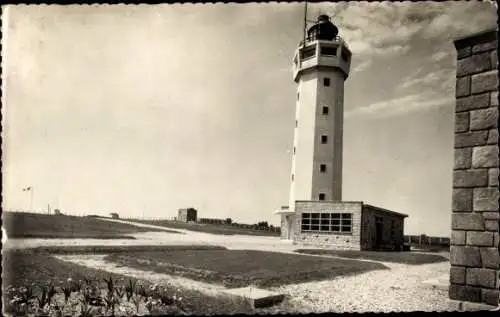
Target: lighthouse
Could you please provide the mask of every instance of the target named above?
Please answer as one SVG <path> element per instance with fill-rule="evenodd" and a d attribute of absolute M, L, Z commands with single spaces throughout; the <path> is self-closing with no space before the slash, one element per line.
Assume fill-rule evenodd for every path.
<path fill-rule="evenodd" d="M 281 239 L 296 244 L 325 247 L 343 250 L 401 250 L 404 242 L 404 220 L 408 215 L 358 201 L 342 201 L 343 129 L 344 103 L 344 84 L 349 74 L 352 54 L 347 44 L 338 34 L 338 28 L 332 23 L 327 15 L 320 15 L 311 27 L 307 30 L 294 55 L 293 64 L 293 79 L 297 86 L 295 116 L 294 139 L 290 185 L 289 205 L 274 212 L 281 217 Z"/>
<path fill-rule="evenodd" d="M 343 132 L 344 98 L 344 82 L 348 78 L 352 54 L 344 40 L 338 34 L 338 28 L 332 23 L 327 15 L 320 15 L 316 23 L 307 30 L 307 37 L 300 43 L 293 60 L 293 79 L 297 85 L 295 124 L 289 205 L 292 210 L 296 200 L 342 201 L 342 164 Z"/>
<path fill-rule="evenodd" d="M 330 21 L 330 17 L 326 15 L 319 15 L 317 19 L 304 35 L 304 39 L 300 42 L 295 52 L 293 60 L 293 79 L 297 86 L 296 97 L 294 137 L 290 181 L 290 189 L 289 204 L 274 213 L 281 216 L 282 239 L 293 239 L 298 214 L 295 206 L 297 201 L 309 201 L 340 202 L 342 198 L 343 122 L 344 106 L 344 82 L 348 78 L 352 54 L 345 41 L 340 37 L 338 28 Z"/>

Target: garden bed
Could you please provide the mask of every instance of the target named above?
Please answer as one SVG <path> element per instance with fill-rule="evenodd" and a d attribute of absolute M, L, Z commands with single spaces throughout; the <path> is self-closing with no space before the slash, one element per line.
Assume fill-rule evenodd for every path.
<path fill-rule="evenodd" d="M 180 251 L 156 252 L 152 251 L 120 253 L 112 254 L 106 257 L 105 260 L 138 269 L 148 269 L 155 272 L 179 276 L 214 284 L 222 284 L 229 288 L 243 287 L 252 285 L 262 287 L 269 287 L 317 280 L 330 279 L 336 277 L 362 273 L 367 271 L 389 269 L 382 264 L 350 260 L 344 260 L 260 251 L 240 250 L 184 250 Z"/>
<path fill-rule="evenodd" d="M 322 255 L 339 257 L 353 259 L 360 259 L 381 262 L 387 262 L 403 264 L 416 265 L 444 262 L 449 261 L 446 257 L 436 254 L 429 254 L 414 252 L 389 252 L 367 251 L 359 251 L 319 249 L 300 249 L 293 251 L 301 254 Z"/>
<path fill-rule="evenodd" d="M 15 316 L 23 316 L 48 315 L 52 316 L 81 315 L 111 315 L 114 309 L 115 315 L 158 314 L 195 314 L 199 315 L 214 314 L 250 314 L 276 312 L 280 307 L 268 309 L 254 310 L 246 300 L 232 296 L 209 296 L 195 290 L 174 288 L 165 281 L 165 285 L 154 285 L 146 280 L 129 279 L 124 276 L 110 273 L 96 269 L 62 261 L 54 258 L 48 254 L 12 250 L 3 252 L 3 279 L 2 286 L 4 311 Z M 29 299 L 31 291 L 34 298 Z M 47 303 L 49 297 L 51 297 L 50 303 Z"/>

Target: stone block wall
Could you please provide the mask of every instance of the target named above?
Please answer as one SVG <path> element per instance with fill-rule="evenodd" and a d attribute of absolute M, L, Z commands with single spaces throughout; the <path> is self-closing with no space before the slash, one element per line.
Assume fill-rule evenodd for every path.
<path fill-rule="evenodd" d="M 457 54 L 455 121 L 454 163 L 452 205 L 452 227 L 450 253 L 450 262 L 451 266 L 449 295 L 451 299 L 464 301 L 479 302 L 497 306 L 499 302 L 499 289 L 500 285 L 499 274 L 499 191 L 498 184 L 499 166 L 498 121 L 499 116 L 498 89 L 497 30 L 492 30 L 455 41 Z"/>

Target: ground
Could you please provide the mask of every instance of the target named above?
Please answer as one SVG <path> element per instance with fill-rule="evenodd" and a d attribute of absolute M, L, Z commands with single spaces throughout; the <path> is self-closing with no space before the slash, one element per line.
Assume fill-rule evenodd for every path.
<path fill-rule="evenodd" d="M 58 287 L 64 286 L 69 278 L 76 281 L 91 278 L 104 289 L 106 285 L 103 279 L 111 277 L 121 285 L 125 285 L 131 277 L 106 271 L 89 266 L 84 266 L 61 260 L 47 254 L 17 251 L 8 251 L 3 254 L 3 267 L 5 270 L 2 283 L 2 292 L 4 295 L 8 286 L 18 287 L 31 285 L 44 286 L 51 282 Z M 183 298 L 183 310 L 190 314 L 196 314 L 201 315 L 210 312 L 223 314 L 244 313 L 253 313 L 254 311 L 247 302 L 226 296 L 209 296 L 199 291 L 187 288 L 189 289 L 176 289 L 177 295 Z M 147 278 L 138 278 L 132 277 L 132 279 L 143 285 L 147 288 L 154 283 Z M 164 280 L 162 281 L 154 281 L 166 285 L 168 281 Z M 36 291 L 38 296 L 41 290 L 37 289 Z"/>
<path fill-rule="evenodd" d="M 240 228 L 233 225 L 221 224 L 217 225 L 213 224 L 187 223 L 177 221 L 163 220 L 134 220 L 134 222 L 139 223 L 157 226 L 170 228 L 177 229 L 182 229 L 199 232 L 222 235 L 240 235 L 271 236 L 280 236 L 279 232 L 259 230 L 248 229 L 244 228 Z"/>
<path fill-rule="evenodd" d="M 438 260 L 425 254 L 395 253 L 386 256 L 382 253 L 366 253 L 362 258 L 357 253 L 302 255 L 295 252 L 296 247 L 274 237 L 235 235 L 231 237 L 179 229 L 184 235 L 165 232 L 150 232 L 155 228 L 141 223 L 143 231 L 131 234 L 136 240 L 67 240 L 63 241 L 52 239 L 11 239 L 4 245 L 5 249 L 21 248 L 41 246 L 45 248 L 64 246 L 71 244 L 98 245 L 103 245 L 108 248 L 134 245 L 134 252 L 143 247 L 145 252 L 128 257 L 119 252 L 108 256 L 109 250 L 102 250 L 100 255 L 90 250 L 90 254 L 55 255 L 51 257 L 39 252 L 46 258 L 18 257 L 19 261 L 28 262 L 22 266 L 3 266 L 15 277 L 27 272 L 34 275 L 39 274 L 56 278 L 67 278 L 68 273 L 78 275 L 81 270 L 94 269 L 103 272 L 131 277 L 152 283 L 172 283 L 185 292 L 195 292 L 200 295 L 185 295 L 207 300 L 215 306 L 209 309 L 193 298 L 193 310 L 205 308 L 216 313 L 235 312 L 248 312 L 249 307 L 242 304 L 236 299 L 229 300 L 224 290 L 221 280 L 229 281 L 226 286 L 236 286 L 250 282 L 273 291 L 278 291 L 286 295 L 286 302 L 273 308 L 274 312 L 297 313 L 334 311 L 339 312 L 352 311 L 363 312 L 374 311 L 378 312 L 419 310 L 424 311 L 447 310 L 447 285 L 428 284 L 429 280 L 440 280 L 450 272 L 448 261 L 429 263 Z M 174 250 L 165 251 L 160 255 L 150 247 L 164 244 L 182 248 L 188 245 L 202 246 L 213 245 L 224 247 L 229 250 L 194 250 L 182 252 Z M 37 276 L 26 275 L 26 283 Z M 59 263 L 54 267 L 45 267 L 47 263 Z M 413 265 L 400 264 L 412 260 Z M 289 274 L 299 269 L 300 274 Z M 22 279 L 12 278 L 12 282 Z M 280 281 L 280 272 L 284 274 Z"/>
<path fill-rule="evenodd" d="M 250 250 L 181 250 L 168 252 L 138 252 L 118 253 L 108 256 L 104 259 L 137 269 L 141 269 L 146 265 L 149 270 L 160 273 L 179 275 L 214 284 L 221 284 L 230 288 L 243 287 L 251 285 L 263 287 L 273 286 L 333 278 L 341 276 L 347 276 L 375 270 L 389 269 L 385 266 L 374 262 L 365 262 L 353 260 L 303 256 L 299 255 Z"/>
<path fill-rule="evenodd" d="M 343 251 L 319 249 L 299 249 L 294 252 L 304 254 L 333 256 L 354 259 L 362 259 L 383 262 L 397 263 L 411 265 L 417 265 L 441 262 L 448 262 L 448 258 L 439 254 L 432 254 L 417 252 L 387 252 L 365 251 L 360 252 L 358 251 Z"/>
<path fill-rule="evenodd" d="M 103 221 L 99 219 L 91 217 L 81 217 L 61 215 L 51 215 L 30 213 L 18 212 L 4 212 L 2 215 L 2 226 L 4 227 L 9 238 L 87 238 L 110 239 L 136 239 L 129 234 L 145 231 L 166 231 L 172 233 L 178 233 L 177 231 L 164 228 L 145 228 L 117 222 L 112 223 Z"/>

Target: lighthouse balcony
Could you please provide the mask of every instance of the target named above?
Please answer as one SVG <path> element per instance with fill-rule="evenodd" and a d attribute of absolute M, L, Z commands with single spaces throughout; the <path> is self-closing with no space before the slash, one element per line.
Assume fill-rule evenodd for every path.
<path fill-rule="evenodd" d="M 308 41 L 306 40 L 305 45 L 301 45 L 297 50 L 294 57 L 293 66 L 293 73 L 294 79 L 297 83 L 300 74 L 304 71 L 318 67 L 336 68 L 344 73 L 345 78 L 347 78 L 350 70 L 350 63 L 352 54 L 345 43 L 340 37 L 337 37 L 333 40 L 319 40 L 319 39 Z"/>
<path fill-rule="evenodd" d="M 305 40 L 300 41 L 299 48 L 305 47 L 304 46 L 316 41 L 320 41 L 330 43 L 334 42 L 335 43 L 341 43 L 346 47 L 349 49 L 348 45 L 347 44 L 341 36 L 337 35 L 332 39 L 330 40 L 326 40 L 321 38 L 317 35 L 315 34 L 311 36 L 305 38 Z"/>

